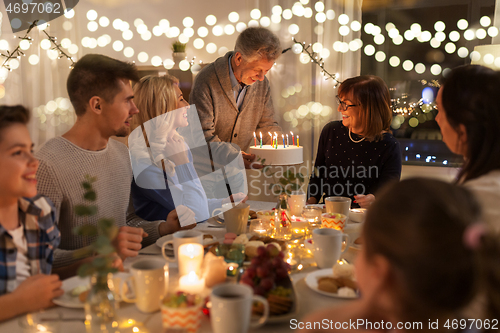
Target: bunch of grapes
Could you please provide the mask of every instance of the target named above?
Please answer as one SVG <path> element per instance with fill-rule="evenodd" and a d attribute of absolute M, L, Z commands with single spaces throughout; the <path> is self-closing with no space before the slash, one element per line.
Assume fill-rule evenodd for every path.
<path fill-rule="evenodd" d="M 288 272 L 290 269 L 290 265 L 283 260 L 284 254 L 275 246 L 269 243 L 266 247 L 262 246 L 257 249 L 257 256 L 252 259 L 250 267 L 246 269 L 241 278 L 240 282 L 248 285 L 253 288 L 254 294 L 264 296 L 278 283 L 288 277 Z"/>

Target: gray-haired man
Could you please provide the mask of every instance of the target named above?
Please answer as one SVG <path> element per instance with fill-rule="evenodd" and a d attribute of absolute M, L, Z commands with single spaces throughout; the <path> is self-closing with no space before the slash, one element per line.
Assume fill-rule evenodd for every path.
<path fill-rule="evenodd" d="M 282 50 L 278 37 L 265 28 L 247 28 L 239 36 L 236 42 L 235 49 L 204 68 L 197 76 L 190 97 L 190 103 L 196 106 L 205 138 L 210 143 L 223 141 L 236 144 L 241 148 L 246 169 L 250 168 L 256 156 L 244 153 L 252 143 L 254 132 L 262 132 L 264 144 L 270 139 L 267 133 L 281 131 L 274 117 L 274 110 L 271 95 L 269 82 L 265 76 L 272 67 L 275 61 L 281 54 Z M 226 155 L 227 146 L 221 145 L 214 149 L 218 145 L 212 145 L 212 155 Z M 263 166 L 254 162 L 253 167 L 258 168 Z"/>

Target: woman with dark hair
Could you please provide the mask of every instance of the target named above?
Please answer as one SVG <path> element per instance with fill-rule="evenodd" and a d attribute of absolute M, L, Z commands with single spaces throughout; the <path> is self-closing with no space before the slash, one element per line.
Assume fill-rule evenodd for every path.
<path fill-rule="evenodd" d="M 340 86 L 337 98 L 338 110 L 342 115 L 342 121 L 334 121 L 329 123 L 323 128 L 319 141 L 317 156 L 315 162 L 315 172 L 311 175 L 308 190 L 308 203 L 313 204 L 318 203 L 321 197 L 336 196 L 342 196 L 351 197 L 355 203 L 362 207 L 367 207 L 375 200 L 374 193 L 385 183 L 392 180 L 399 181 L 401 173 L 401 154 L 399 142 L 392 136 L 389 130 L 392 118 L 389 90 L 383 80 L 375 76 L 359 76 L 345 80 Z"/>
<path fill-rule="evenodd" d="M 495 232 L 500 232 L 500 172 L 500 137 L 498 133 L 500 126 L 500 100 L 498 95 L 500 91 L 500 72 L 479 65 L 469 65 L 453 69 L 444 80 L 436 100 L 438 108 L 438 114 L 436 119 L 441 129 L 443 140 L 451 151 L 464 157 L 465 162 L 457 178 L 457 182 L 466 186 L 475 194 L 482 206 L 484 219 Z"/>
<path fill-rule="evenodd" d="M 363 247 L 355 262 L 355 271 L 361 298 L 341 308 L 326 309 L 307 318 L 302 322 L 329 322 L 338 323 L 347 322 L 364 323 L 352 331 L 418 331 L 449 332 L 447 325 L 454 330 L 478 332 L 483 328 L 488 331 L 500 316 L 500 273 L 498 265 L 500 246 L 498 239 L 485 233 L 485 225 L 481 223 L 480 208 L 472 194 L 465 188 L 432 179 L 409 179 L 385 187 L 379 193 L 375 202 L 368 211 L 362 235 Z M 473 317 L 477 322 L 469 321 L 459 313 L 472 302 L 479 293 L 487 295 L 483 318 Z M 438 327 L 428 326 L 438 321 Z"/>

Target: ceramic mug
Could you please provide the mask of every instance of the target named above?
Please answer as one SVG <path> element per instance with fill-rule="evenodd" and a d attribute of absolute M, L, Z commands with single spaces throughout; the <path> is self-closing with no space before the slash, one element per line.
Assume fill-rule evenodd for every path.
<path fill-rule="evenodd" d="M 246 232 L 249 213 L 250 205 L 245 203 L 241 203 L 228 210 L 224 210 L 229 206 L 226 205 L 233 205 L 231 204 L 225 204 L 222 209 L 218 209 L 214 210 L 213 214 L 219 210 L 223 211 L 224 219 L 227 232 L 236 233 L 234 234 L 239 235 Z"/>
<path fill-rule="evenodd" d="M 350 209 L 351 205 L 351 199 L 347 197 L 337 197 L 333 196 L 335 197 L 329 197 L 325 198 L 325 202 L 326 210 L 327 213 L 337 213 L 345 215 L 347 219 L 349 216 Z"/>
<path fill-rule="evenodd" d="M 120 292 L 122 300 L 129 303 L 136 303 L 137 308 L 142 312 L 147 313 L 154 312 L 160 309 L 160 305 L 163 298 L 168 287 L 168 263 L 161 259 L 145 259 L 134 262 L 131 266 L 130 271 L 132 275 L 121 282 L 120 288 Z M 125 292 L 124 284 L 128 281 L 132 281 L 135 298 L 128 298 Z"/>
<path fill-rule="evenodd" d="M 233 284 L 225 283 L 214 287 L 210 295 L 211 306 L 210 313 L 212 329 L 214 333 L 246 333 L 250 327 L 255 328 L 262 326 L 268 318 L 269 314 L 269 305 L 266 299 L 258 295 L 254 295 L 252 290 L 249 286 L 242 284 Z M 264 306 L 264 313 L 257 321 L 251 322 L 252 308 L 253 301 L 262 302 Z"/>
<path fill-rule="evenodd" d="M 304 192 L 300 191 L 292 191 L 289 197 L 288 198 L 288 202 L 290 209 L 290 214 L 294 216 L 298 216 L 300 217 L 303 211 L 304 207 L 306 203 L 306 195 Z"/>
<path fill-rule="evenodd" d="M 337 261 L 347 248 L 348 236 L 340 231 L 335 229 L 328 228 L 314 229 L 312 233 L 313 243 L 313 252 L 314 258 L 319 268 L 331 268 Z M 346 245 L 344 251 L 341 250 L 343 241 L 345 241 Z"/>
<path fill-rule="evenodd" d="M 235 207 L 235 204 L 231 203 L 224 203 L 226 204 L 222 204 L 221 208 L 217 208 L 212 211 L 212 216 L 215 216 L 225 212 Z"/>

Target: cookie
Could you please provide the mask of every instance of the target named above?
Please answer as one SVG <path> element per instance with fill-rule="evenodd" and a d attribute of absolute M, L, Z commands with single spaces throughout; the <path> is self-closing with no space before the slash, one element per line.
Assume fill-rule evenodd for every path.
<path fill-rule="evenodd" d="M 354 290 L 358 290 L 358 286 L 357 282 L 354 281 L 349 278 L 345 277 L 340 277 L 335 280 L 339 283 L 339 287 L 348 287 Z"/>
<path fill-rule="evenodd" d="M 318 281 L 318 288 L 319 290 L 331 293 L 335 293 L 337 292 L 339 287 L 338 283 L 335 278 L 329 277 L 319 277 L 317 283 Z"/>

